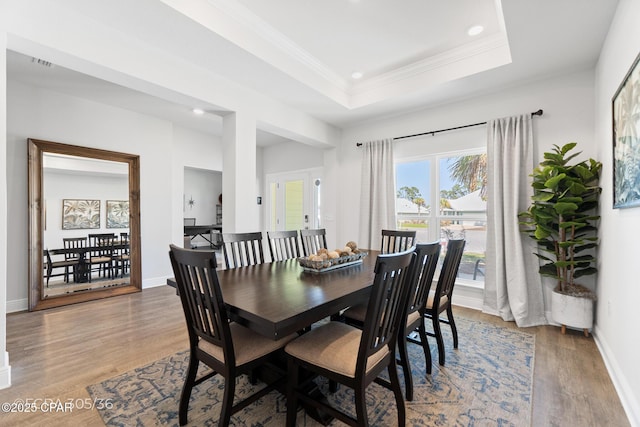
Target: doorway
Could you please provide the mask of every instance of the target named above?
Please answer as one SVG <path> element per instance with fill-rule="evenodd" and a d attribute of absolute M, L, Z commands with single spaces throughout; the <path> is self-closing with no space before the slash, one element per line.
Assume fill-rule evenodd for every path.
<path fill-rule="evenodd" d="M 269 231 L 312 229 L 321 228 L 321 205 L 322 171 L 321 167 L 307 170 L 266 175 L 267 189 L 267 213 L 266 224 Z"/>

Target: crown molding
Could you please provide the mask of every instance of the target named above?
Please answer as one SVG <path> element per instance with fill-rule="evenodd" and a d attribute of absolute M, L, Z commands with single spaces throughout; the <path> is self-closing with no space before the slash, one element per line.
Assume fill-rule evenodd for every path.
<path fill-rule="evenodd" d="M 511 61 L 508 41 L 505 33 L 497 33 L 489 36 L 423 59 L 385 73 L 374 76 L 353 85 L 347 93 L 350 97 L 373 91 L 385 86 L 395 84 L 404 80 L 411 79 L 432 73 L 437 70 L 456 64 L 474 57 L 478 58 L 488 53 L 505 50 L 508 55 L 508 61 L 497 64 L 490 64 L 490 68 L 494 68 L 505 64 Z M 471 69 L 467 71 L 467 74 L 474 74 L 477 70 Z"/>
<path fill-rule="evenodd" d="M 349 86 L 346 80 L 342 78 L 336 73 L 312 55 L 251 11 L 243 5 L 236 1 L 232 0 L 207 0 L 207 2 L 241 25 L 246 29 L 253 32 L 258 36 L 303 65 L 342 91 L 346 91 Z"/>

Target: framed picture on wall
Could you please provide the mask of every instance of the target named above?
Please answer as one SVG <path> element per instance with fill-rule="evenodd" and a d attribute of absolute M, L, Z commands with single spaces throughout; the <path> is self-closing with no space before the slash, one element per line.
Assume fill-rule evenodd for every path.
<path fill-rule="evenodd" d="M 107 213 L 106 222 L 106 228 L 129 228 L 129 201 L 120 201 L 106 200 L 106 209 Z"/>
<path fill-rule="evenodd" d="M 100 200 L 70 199 L 63 199 L 63 217 L 62 230 L 85 229 L 100 229 Z"/>
<path fill-rule="evenodd" d="M 614 95 L 612 100 L 613 128 L 613 208 L 623 208 L 640 206 L 640 75 L 639 54 Z"/>

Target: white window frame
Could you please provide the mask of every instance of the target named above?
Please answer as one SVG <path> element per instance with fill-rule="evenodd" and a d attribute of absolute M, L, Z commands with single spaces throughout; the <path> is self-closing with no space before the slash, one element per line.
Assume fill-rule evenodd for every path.
<path fill-rule="evenodd" d="M 428 160 L 430 163 L 430 195 L 429 199 L 430 211 L 428 216 L 418 215 L 412 218 L 426 221 L 428 225 L 428 231 L 429 241 L 442 241 L 441 220 L 449 220 L 453 217 L 442 215 L 440 212 L 440 181 L 439 177 L 440 165 L 440 161 L 444 158 L 483 154 L 487 152 L 486 147 L 473 147 L 473 148 L 427 154 L 396 159 L 394 166 L 394 178 L 397 174 L 396 168 L 398 164 L 416 162 Z M 456 282 L 471 287 L 480 288 L 484 288 L 484 281 L 466 279 L 458 277 Z M 464 220 L 469 221 L 478 221 L 487 223 L 486 213 L 483 215 L 465 217 Z M 405 217 L 410 219 L 413 217 Z"/>

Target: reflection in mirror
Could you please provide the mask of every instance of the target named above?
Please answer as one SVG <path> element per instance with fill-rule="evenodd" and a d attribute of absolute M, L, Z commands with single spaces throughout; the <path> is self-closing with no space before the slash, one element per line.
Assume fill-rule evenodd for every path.
<path fill-rule="evenodd" d="M 57 297 L 76 292 L 129 284 L 129 260 L 130 254 L 129 233 L 128 168 L 126 163 L 51 153 L 43 153 L 43 207 L 45 214 L 43 221 L 43 246 L 45 283 L 42 292 L 43 298 Z"/>
<path fill-rule="evenodd" d="M 139 245 L 139 156 L 29 139 L 30 267 L 29 306 L 31 310 L 40 309 L 138 291 L 141 287 Z"/>

